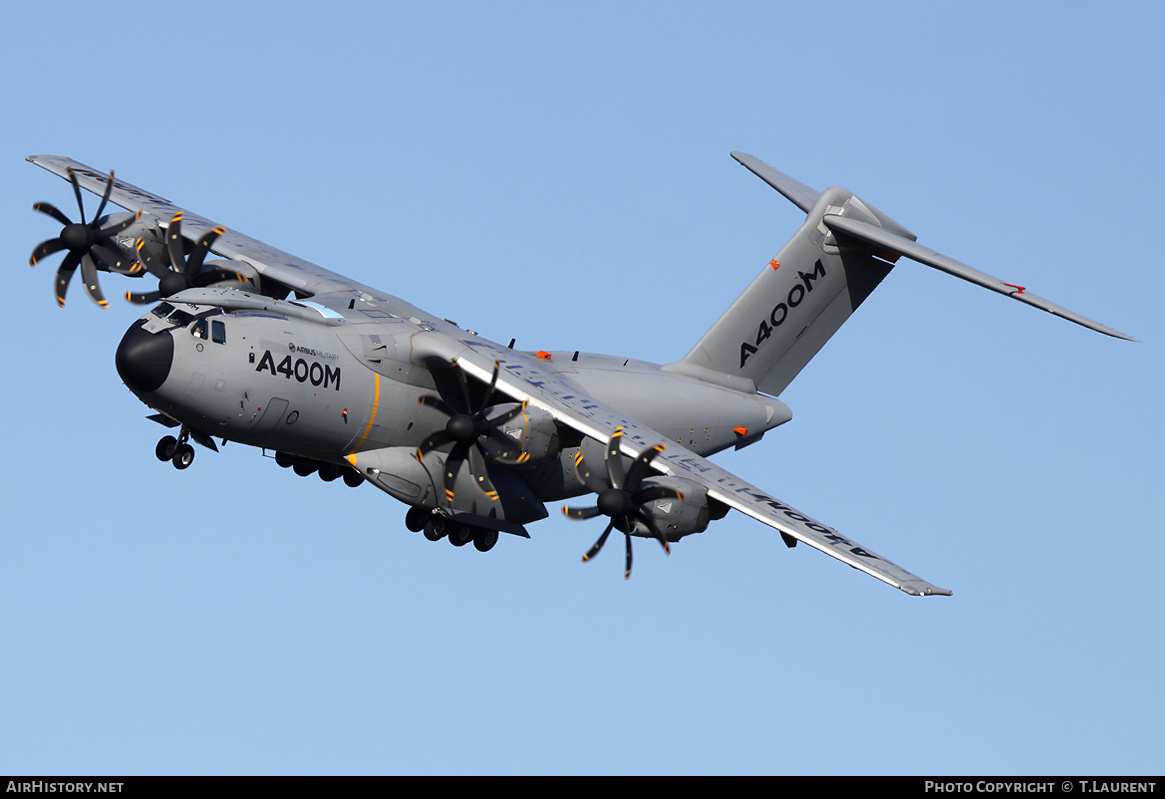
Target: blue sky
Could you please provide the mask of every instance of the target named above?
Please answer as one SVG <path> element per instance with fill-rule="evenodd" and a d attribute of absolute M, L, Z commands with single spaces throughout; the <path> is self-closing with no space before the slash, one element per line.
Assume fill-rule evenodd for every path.
<path fill-rule="evenodd" d="M 1161 347 L 1162 91 L 1164 13 L 1152 3 L 616 4 L 303 4 L 101 5 L 46 2 L 11 8 L 0 37 L 7 124 L 0 133 L 0 195 L 7 218 L 6 382 L 0 565 L 0 773 L 457 773 L 1160 774 L 1162 723 Z M 623 583 L 619 547 L 580 565 L 599 528 L 553 517 L 483 555 L 404 532 L 403 507 L 378 492 L 297 478 L 242 445 L 205 453 L 184 473 L 153 460 L 157 428 L 116 376 L 112 352 L 138 311 L 122 302 L 103 312 L 78 293 L 63 312 L 52 301 L 53 267 L 27 268 L 28 253 L 56 229 L 31 203 L 71 204 L 69 185 L 23 161 L 29 153 L 66 154 L 155 191 L 190 209 L 521 348 L 587 350 L 666 362 L 680 358 L 802 222 L 798 211 L 729 158 L 732 149 L 750 152 L 817 189 L 841 183 L 918 234 L 922 243 L 1141 339 L 1139 345 L 1109 339 L 905 260 L 782 396 L 795 418 L 760 444 L 716 461 L 956 595 L 915 600 L 803 546 L 789 552 L 774 532 L 736 513 L 664 554 L 641 544 L 632 581 Z M 107 277 L 110 297 L 128 285 Z"/>

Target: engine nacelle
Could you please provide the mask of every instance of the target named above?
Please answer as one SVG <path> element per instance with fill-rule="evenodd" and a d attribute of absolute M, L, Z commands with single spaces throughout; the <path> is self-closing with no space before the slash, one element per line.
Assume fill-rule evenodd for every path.
<path fill-rule="evenodd" d="M 404 503 L 414 507 L 431 508 L 440 507 L 451 511 L 498 518 L 523 524 L 547 517 L 545 506 L 525 483 L 505 468 L 489 468 L 489 476 L 499 494 L 498 501 L 490 500 L 475 483 L 467 461 L 460 468 L 455 485 L 456 503 L 451 507 L 445 497 L 443 478 L 448 454 L 434 450 L 426 453 L 422 460 L 417 460 L 415 447 L 390 447 L 358 452 L 347 457 L 348 462 L 369 482 Z"/>
<path fill-rule="evenodd" d="M 527 405 L 525 410 L 498 429 L 503 435 L 512 440 L 529 456 L 529 462 L 536 463 L 549 460 L 558 456 L 561 450 L 558 429 L 553 417 L 547 411 Z M 504 404 L 491 407 L 486 412 L 486 417 L 496 417 L 513 408 L 514 404 Z"/>
<path fill-rule="evenodd" d="M 640 506 L 640 510 L 651 518 L 655 528 L 663 534 L 669 542 L 674 542 L 687 535 L 704 532 L 714 515 L 706 488 L 696 483 L 682 478 L 664 476 L 645 479 L 639 486 L 639 491 L 655 486 L 665 486 L 681 493 L 684 499 L 666 498 L 650 501 Z M 653 533 L 640 523 L 637 523 L 634 535 L 654 537 Z"/>

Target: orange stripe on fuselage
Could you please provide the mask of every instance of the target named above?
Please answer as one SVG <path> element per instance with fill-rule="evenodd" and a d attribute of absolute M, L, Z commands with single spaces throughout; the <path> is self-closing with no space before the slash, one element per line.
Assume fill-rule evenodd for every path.
<path fill-rule="evenodd" d="M 380 387 L 379 382 L 379 374 L 374 372 L 375 384 L 374 399 L 370 418 L 367 426 L 362 436 L 357 444 L 352 448 L 351 452 L 357 452 L 369 435 L 376 417 L 379 400 Z"/>

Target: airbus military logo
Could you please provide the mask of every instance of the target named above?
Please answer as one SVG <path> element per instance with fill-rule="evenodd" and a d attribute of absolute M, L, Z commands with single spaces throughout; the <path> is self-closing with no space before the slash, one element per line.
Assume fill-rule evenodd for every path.
<path fill-rule="evenodd" d="M 304 353 L 312 357 L 310 361 L 301 357 L 293 359 L 292 354 L 286 355 L 277 365 L 270 349 L 265 351 L 256 369 L 257 372 L 267 371 L 274 375 L 281 375 L 287 380 L 293 379 L 301 383 L 309 382 L 316 387 L 340 389 L 341 369 L 338 365 L 334 367 L 315 359 L 322 358 L 338 360 L 337 355 L 289 343 L 289 350 L 294 354 Z"/>
<path fill-rule="evenodd" d="M 819 258 L 812 273 L 797 271 L 800 282 L 796 283 L 790 288 L 784 301 L 776 304 L 772 309 L 767 318 L 760 320 L 754 345 L 744 340 L 740 346 L 740 368 L 743 368 L 748 358 L 757 351 L 764 341 L 771 337 L 774 330 L 786 322 L 792 311 L 799 306 L 813 289 L 813 281 L 826 275 L 824 264 Z M 769 263 L 775 271 L 781 266 L 774 261 Z"/>

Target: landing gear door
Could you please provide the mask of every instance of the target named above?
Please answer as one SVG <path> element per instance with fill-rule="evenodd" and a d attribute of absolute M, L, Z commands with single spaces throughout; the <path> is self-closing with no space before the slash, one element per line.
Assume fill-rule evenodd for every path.
<path fill-rule="evenodd" d="M 260 442 L 268 436 L 276 426 L 284 419 L 289 405 L 289 400 L 273 397 L 260 409 L 256 410 L 250 437 L 257 442 Z"/>

